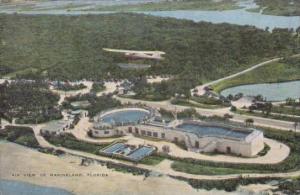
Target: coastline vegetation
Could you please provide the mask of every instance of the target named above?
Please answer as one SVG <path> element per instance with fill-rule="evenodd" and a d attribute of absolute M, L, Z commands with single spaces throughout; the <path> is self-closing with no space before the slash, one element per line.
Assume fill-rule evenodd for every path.
<path fill-rule="evenodd" d="M 271 181 L 276 180 L 280 180 L 280 178 L 272 177 L 266 177 L 250 178 L 242 177 L 229 179 L 223 180 L 224 179 L 216 180 L 208 180 L 194 179 L 190 179 L 178 176 L 176 177 L 173 176 L 173 178 L 185 181 L 193 187 L 193 188 L 198 189 L 202 189 L 211 190 L 213 189 L 224 190 L 228 192 L 232 192 L 236 190 L 239 185 L 259 184 L 265 184 Z"/>
<path fill-rule="evenodd" d="M 256 172 L 254 171 L 256 170 L 246 169 L 231 168 L 221 167 L 205 166 L 197 164 L 193 164 L 189 162 L 178 161 L 174 161 L 176 162 L 172 163 L 171 168 L 175 170 L 176 171 L 183 172 L 191 174 L 200 175 L 219 175 L 238 174 L 243 174 Z M 269 171 L 258 171 L 261 173 L 267 173 L 271 171 Z"/>
<path fill-rule="evenodd" d="M 0 131 L 0 139 L 4 139 L 8 141 L 12 142 L 25 146 L 33 148 L 38 148 L 40 147 L 38 142 L 36 139 L 32 128 L 28 127 L 14 126 L 6 126 L 5 128 Z"/>
<path fill-rule="evenodd" d="M 65 147 L 71 149 L 82 151 L 94 154 L 98 154 L 98 151 L 109 145 L 111 143 L 95 144 L 86 142 L 78 140 L 71 134 L 64 134 L 62 135 L 56 135 L 58 136 L 50 135 L 43 135 L 46 140 L 50 143 L 56 146 L 61 147 Z"/>
<path fill-rule="evenodd" d="M 293 16 L 300 16 L 300 1 L 298 0 L 255 0 L 255 3 L 259 5 L 262 10 L 263 15 L 264 14 L 271 15 Z M 251 10 L 254 11 L 256 10 Z"/>
<path fill-rule="evenodd" d="M 100 6 L 90 9 L 86 10 L 89 11 L 115 11 L 120 12 L 141 11 L 162 11 L 183 10 L 216 10 L 220 11 L 225 10 L 231 10 L 240 8 L 241 7 L 237 6 L 235 1 L 233 0 L 212 1 L 210 0 L 182 0 L 178 1 L 168 1 L 154 2 L 146 3 L 134 4 L 106 6 Z"/>

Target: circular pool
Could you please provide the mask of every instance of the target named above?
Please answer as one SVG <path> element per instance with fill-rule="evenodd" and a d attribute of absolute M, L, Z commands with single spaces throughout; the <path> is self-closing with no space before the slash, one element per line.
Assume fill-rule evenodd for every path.
<path fill-rule="evenodd" d="M 145 109 L 139 108 L 125 108 L 121 109 L 117 109 L 105 112 L 106 113 L 101 114 L 100 119 L 102 122 L 107 123 L 114 125 L 119 124 L 138 123 L 150 117 L 151 115 L 150 111 Z"/>

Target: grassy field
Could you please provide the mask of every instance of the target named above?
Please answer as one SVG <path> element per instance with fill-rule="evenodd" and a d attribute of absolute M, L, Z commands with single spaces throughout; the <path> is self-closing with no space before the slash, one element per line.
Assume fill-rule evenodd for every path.
<path fill-rule="evenodd" d="M 175 99 L 177 100 L 173 100 L 170 102 L 174 105 L 178 105 L 194 107 L 209 109 L 214 109 L 225 108 L 225 106 L 221 105 L 216 105 L 201 103 L 194 101 L 190 101 L 186 99 Z"/>
<path fill-rule="evenodd" d="M 300 109 L 295 108 L 295 110 L 293 107 L 289 106 L 290 107 L 286 106 L 282 105 L 284 106 L 272 106 L 271 112 L 275 113 L 286 114 L 292 115 L 296 115 L 300 116 Z"/>
<path fill-rule="evenodd" d="M 184 0 L 182 1 L 165 2 L 151 3 L 145 3 L 133 5 L 122 5 L 106 6 L 102 6 L 91 9 L 91 10 L 104 11 L 154 11 L 185 10 L 226 10 L 239 9 L 239 5 L 238 7 L 233 0 L 225 0 L 218 2 L 213 1 L 209 0 Z"/>
<path fill-rule="evenodd" d="M 293 62 L 289 61 L 274 62 L 258 68 L 245 74 L 236 77 L 231 79 L 226 80 L 222 82 L 215 84 L 213 87 L 216 92 L 219 92 L 227 88 L 236 86 L 240 85 L 249 84 L 264 83 L 279 82 L 295 80 L 299 80 L 300 78 L 300 58 L 298 57 L 294 59 L 293 58 Z"/>
<path fill-rule="evenodd" d="M 140 163 L 148 165 L 156 165 L 163 161 L 165 158 L 158 156 L 148 156 L 146 157 L 140 161 Z"/>
<path fill-rule="evenodd" d="M 235 112 L 239 114 L 246 115 L 260 117 L 268 118 L 277 120 L 281 120 L 293 122 L 300 122 L 300 118 L 298 117 L 289 116 L 279 115 L 274 115 L 270 114 L 268 115 L 264 114 L 261 112 L 251 112 L 244 110 L 238 110 Z"/>

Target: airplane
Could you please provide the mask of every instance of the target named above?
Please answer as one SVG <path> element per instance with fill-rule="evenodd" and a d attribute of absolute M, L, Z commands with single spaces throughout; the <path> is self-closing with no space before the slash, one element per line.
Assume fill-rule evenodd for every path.
<path fill-rule="evenodd" d="M 124 53 L 126 57 L 133 60 L 140 59 L 149 59 L 158 60 L 162 60 L 165 58 L 161 56 L 167 53 L 160 51 L 141 51 L 127 50 L 117 49 L 103 48 L 104 51 L 120 53 Z"/>

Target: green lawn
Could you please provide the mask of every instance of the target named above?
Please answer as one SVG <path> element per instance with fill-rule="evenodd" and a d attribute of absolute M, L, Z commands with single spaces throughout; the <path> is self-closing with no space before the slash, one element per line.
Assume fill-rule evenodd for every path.
<path fill-rule="evenodd" d="M 140 161 L 140 163 L 148 165 L 156 165 L 162 162 L 162 161 L 166 158 L 158 156 L 152 156 L 154 155 L 146 157 Z"/>
<path fill-rule="evenodd" d="M 224 81 L 213 85 L 214 91 L 219 92 L 226 88 L 247 84 L 265 83 L 272 82 L 279 82 L 295 80 L 299 80 L 300 78 L 300 58 L 295 58 L 295 59 L 287 61 L 284 61 L 271 63 L 244 74 Z"/>
<path fill-rule="evenodd" d="M 271 111 L 271 112 L 275 113 L 286 114 L 292 115 L 296 115 L 300 116 L 300 109 L 295 108 L 295 110 L 291 105 L 290 107 L 284 106 L 274 106 L 273 104 Z"/>
<path fill-rule="evenodd" d="M 237 110 L 236 113 L 244 115 L 254 116 L 268 118 L 278 120 L 288 121 L 293 122 L 297 121 L 300 122 L 300 118 L 298 117 L 289 116 L 279 115 L 274 115 L 270 114 L 268 115 L 264 114 L 261 112 L 250 112 L 246 110 Z"/>
<path fill-rule="evenodd" d="M 218 105 L 213 105 L 202 103 L 197 102 L 193 101 L 189 101 L 185 99 L 175 99 L 177 100 L 173 100 L 170 102 L 174 105 L 179 105 L 186 106 L 195 107 L 209 109 L 216 109 L 223 108 L 226 106 Z"/>

